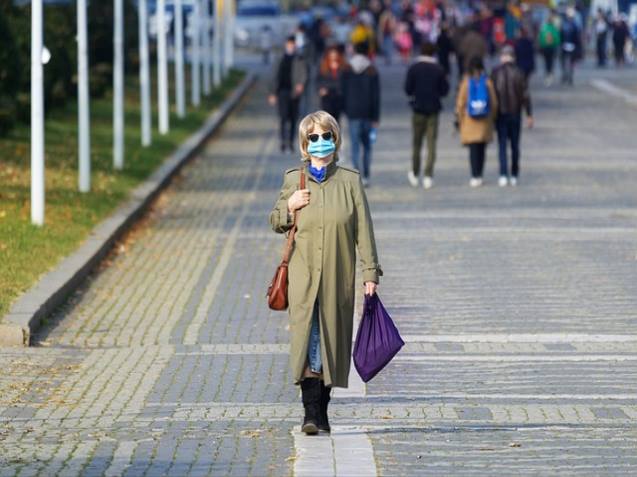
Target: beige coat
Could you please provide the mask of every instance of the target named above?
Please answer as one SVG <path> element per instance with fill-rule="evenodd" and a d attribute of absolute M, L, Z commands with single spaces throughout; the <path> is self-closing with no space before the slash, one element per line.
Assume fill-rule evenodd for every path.
<path fill-rule="evenodd" d="M 468 87 L 469 81 L 466 75 L 462 81 L 459 90 L 456 102 L 456 113 L 459 121 L 460 131 L 460 138 L 463 145 L 475 143 L 490 143 L 493 139 L 494 122 L 498 111 L 497 99 L 492 81 L 488 78 L 487 83 L 489 92 L 490 102 L 490 116 L 483 118 L 473 118 L 469 116 L 467 111 L 468 91 Z"/>
<path fill-rule="evenodd" d="M 382 273 L 378 260 L 371 218 L 365 193 L 358 172 L 330 163 L 328 167 L 326 179 L 319 185 L 306 170 L 306 186 L 310 191 L 310 203 L 300 211 L 298 229 L 289 265 L 288 288 L 290 331 L 291 344 L 290 359 L 294 382 L 299 384 L 306 366 L 307 352 L 314 303 L 318 299 L 321 336 L 321 351 L 324 379 L 327 386 L 347 387 L 350 367 L 355 291 L 356 249 L 360 255 L 363 282 L 372 281 L 377 283 Z M 270 216 L 270 222 L 274 230 L 279 233 L 287 232 L 292 225 L 287 212 L 287 200 L 299 188 L 300 168 L 287 170 L 279 197 Z"/>

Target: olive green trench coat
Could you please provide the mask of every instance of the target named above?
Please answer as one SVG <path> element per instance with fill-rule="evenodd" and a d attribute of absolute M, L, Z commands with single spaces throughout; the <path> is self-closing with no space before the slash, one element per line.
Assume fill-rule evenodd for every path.
<path fill-rule="evenodd" d="M 318 299 L 323 370 L 324 381 L 327 386 L 347 387 L 350 367 L 355 291 L 356 248 L 360 256 L 363 282 L 372 281 L 377 283 L 382 273 L 378 261 L 372 223 L 365 193 L 358 172 L 329 163 L 325 180 L 320 184 L 306 171 L 306 186 L 310 191 L 310 203 L 300 211 L 295 243 L 290 259 L 288 277 L 288 290 L 290 333 L 290 362 L 294 381 L 297 385 L 302 379 L 307 360 L 307 352 L 314 304 Z M 292 226 L 292 220 L 288 215 L 287 200 L 299 187 L 300 167 L 286 171 L 282 188 L 270 217 L 270 222 L 274 230 L 279 233 L 287 232 Z"/>

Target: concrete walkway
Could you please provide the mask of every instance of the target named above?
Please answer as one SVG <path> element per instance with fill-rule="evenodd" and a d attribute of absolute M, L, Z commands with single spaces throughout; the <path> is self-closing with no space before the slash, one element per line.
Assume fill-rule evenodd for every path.
<path fill-rule="evenodd" d="M 520 187 L 498 189 L 495 146 L 489 147 L 485 188 L 469 189 L 467 155 L 452 133 L 450 107 L 442 117 L 435 189 L 425 191 L 407 186 L 410 137 L 409 116 L 401 90 L 403 67 L 384 69 L 383 113 L 369 194 L 385 276 L 379 292 L 408 344 L 391 365 L 366 387 L 352 374 L 352 387 L 337 393 L 332 405 L 333 436 L 310 439 L 299 434 L 300 400 L 287 372 L 287 315 L 268 311 L 263 296 L 277 262 L 283 240 L 267 227 L 267 216 L 279 188 L 283 170 L 296 164 L 297 158 L 279 155 L 275 121 L 261 86 L 155 206 L 152 213 L 37 337 L 39 348 L 0 351 L 0 476 L 9 475 L 385 475 L 629 475 L 637 473 L 637 204 L 635 163 L 637 107 L 589 83 L 598 73 L 584 71 L 575 90 L 535 88 L 536 129 L 525 133 Z"/>

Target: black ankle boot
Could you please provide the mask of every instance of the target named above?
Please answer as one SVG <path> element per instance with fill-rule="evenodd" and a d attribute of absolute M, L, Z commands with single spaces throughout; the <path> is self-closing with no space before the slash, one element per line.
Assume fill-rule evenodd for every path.
<path fill-rule="evenodd" d="M 321 394 L 320 397 L 320 411 L 318 419 L 318 429 L 325 432 L 330 433 L 331 429 L 328 418 L 327 410 L 330 399 L 331 388 L 324 385 L 324 381 L 320 381 Z"/>
<path fill-rule="evenodd" d="M 319 430 L 318 425 L 321 406 L 321 388 L 319 378 L 306 378 L 301 382 L 302 400 L 305 410 L 305 414 L 302 427 L 302 431 L 308 435 L 313 435 L 317 434 Z"/>

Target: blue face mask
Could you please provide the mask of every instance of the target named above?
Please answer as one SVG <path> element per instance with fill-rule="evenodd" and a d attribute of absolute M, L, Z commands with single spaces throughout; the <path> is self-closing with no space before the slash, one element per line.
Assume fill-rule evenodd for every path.
<path fill-rule="evenodd" d="M 324 158 L 335 152 L 336 146 L 333 140 L 326 140 L 321 137 L 319 137 L 318 141 L 314 142 L 309 142 L 307 150 L 310 155 L 314 157 L 320 158 Z"/>

